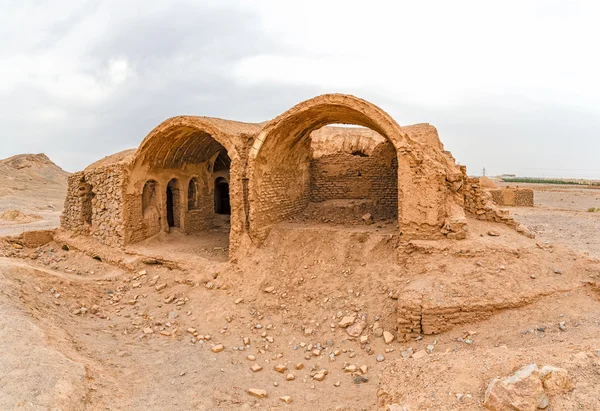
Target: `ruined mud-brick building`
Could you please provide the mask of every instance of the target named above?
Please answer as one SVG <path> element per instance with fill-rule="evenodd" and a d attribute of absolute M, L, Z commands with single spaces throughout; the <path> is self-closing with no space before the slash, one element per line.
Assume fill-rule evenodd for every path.
<path fill-rule="evenodd" d="M 514 187 L 507 187 L 490 190 L 493 200 L 497 205 L 502 206 L 531 207 L 534 207 L 534 193 L 533 189 Z"/>
<path fill-rule="evenodd" d="M 168 119 L 153 129 L 136 150 L 125 151 L 106 158 L 70 176 L 61 227 L 72 234 L 88 236 L 105 245 L 124 247 L 162 233 L 178 232 L 191 236 L 207 236 L 216 228 L 229 229 L 230 251 L 253 244 L 260 245 L 273 226 L 286 221 L 305 222 L 312 216 L 339 215 L 338 224 L 365 224 L 379 220 L 393 222 L 403 239 L 465 238 L 468 227 L 466 213 L 481 219 L 516 224 L 507 214 L 493 205 L 490 194 L 479 187 L 477 179 L 467 178 L 465 168 L 457 164 L 449 152 L 445 151 L 433 126 L 426 124 L 402 127 L 382 109 L 364 100 L 350 95 L 330 94 L 304 101 L 272 120 L 264 123 L 254 124 L 196 116 L 181 116 Z M 333 124 L 349 124 L 363 127 L 324 127 Z"/>

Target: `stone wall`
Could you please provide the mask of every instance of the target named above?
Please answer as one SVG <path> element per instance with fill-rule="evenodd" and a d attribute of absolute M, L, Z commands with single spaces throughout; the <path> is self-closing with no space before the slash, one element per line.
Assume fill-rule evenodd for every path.
<path fill-rule="evenodd" d="M 515 188 L 508 187 L 494 190 L 490 190 L 493 202 L 500 206 L 534 207 L 534 193 L 532 189 L 525 189 L 517 187 Z"/>
<path fill-rule="evenodd" d="M 310 201 L 315 202 L 340 199 L 363 199 L 370 200 L 373 205 L 369 212 L 377 219 L 391 219 L 397 217 L 398 207 L 398 165 L 395 151 L 391 143 L 381 144 L 370 156 L 362 152 L 348 153 L 341 152 L 325 155 L 312 159 L 310 165 Z"/>
<path fill-rule="evenodd" d="M 61 221 L 61 226 L 66 229 L 78 234 L 91 236 L 103 244 L 114 246 L 124 246 L 124 225 L 123 221 L 124 187 L 127 180 L 127 170 L 123 165 L 115 164 L 75 173 L 69 176 L 68 183 L 67 195 Z"/>

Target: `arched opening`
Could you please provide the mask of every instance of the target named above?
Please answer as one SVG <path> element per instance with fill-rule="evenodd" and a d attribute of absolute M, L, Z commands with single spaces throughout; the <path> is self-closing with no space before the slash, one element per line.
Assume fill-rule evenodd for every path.
<path fill-rule="evenodd" d="M 180 203 L 179 188 L 177 179 L 171 179 L 167 185 L 166 194 L 166 212 L 167 220 L 169 228 L 180 227 L 180 213 L 181 215 Z"/>
<path fill-rule="evenodd" d="M 84 177 L 80 181 L 78 188 L 78 195 L 81 199 L 81 217 L 84 223 L 88 225 L 92 225 L 92 218 L 93 212 L 92 201 L 94 194 L 92 189 L 92 185 L 87 182 Z"/>
<path fill-rule="evenodd" d="M 214 194 L 214 209 L 216 214 L 225 215 L 230 215 L 231 211 L 229 193 L 229 184 L 226 179 L 222 177 L 218 177 L 215 181 Z"/>
<path fill-rule="evenodd" d="M 148 213 L 150 209 L 156 206 L 156 190 L 157 182 L 154 180 L 148 180 L 144 185 L 142 193 L 142 214 L 144 215 Z"/>
<path fill-rule="evenodd" d="M 394 220 L 392 226 L 396 227 L 402 204 L 403 197 L 398 181 L 400 175 L 398 149 L 406 146 L 407 137 L 394 120 L 382 110 L 370 103 L 352 96 L 340 95 L 323 95 L 299 104 L 267 124 L 255 141 L 249 160 L 251 233 L 254 237 L 263 238 L 269 227 L 281 221 L 302 219 L 311 204 L 329 201 L 335 209 L 333 213 L 322 212 L 320 216 L 340 214 L 340 203 L 344 208 L 351 203 L 355 208 L 349 218 L 357 224 L 370 224 L 377 218 Z M 319 147 L 311 147 L 312 134 L 317 131 L 323 133 L 334 131 L 335 136 L 322 140 Z M 323 127 L 332 124 L 354 125 L 363 127 Z M 357 144 L 358 139 L 369 144 Z M 407 162 L 403 162 L 403 170 L 407 169 Z M 329 151 L 317 152 L 328 147 Z"/>
<path fill-rule="evenodd" d="M 198 182 L 196 178 L 195 177 L 191 179 L 190 180 L 188 186 L 188 211 L 193 210 L 198 208 Z"/>
<path fill-rule="evenodd" d="M 396 152 L 391 142 L 376 132 L 364 127 L 351 127 L 333 124 L 314 131 L 310 134 L 309 201 L 307 207 L 294 219 L 302 221 L 354 226 L 375 224 L 379 228 L 397 225 L 398 205 L 398 164 Z"/>

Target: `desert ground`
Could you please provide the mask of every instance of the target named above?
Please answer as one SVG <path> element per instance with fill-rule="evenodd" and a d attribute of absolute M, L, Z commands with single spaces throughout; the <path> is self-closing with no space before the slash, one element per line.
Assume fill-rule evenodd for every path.
<path fill-rule="evenodd" d="M 19 233 L 57 227 L 68 174 L 39 157 L 2 160 L 0 171 L 0 213 L 14 209 L 33 220 L 11 211 L 0 224 L 0 359 L 0 410 L 285 410 L 484 410 L 484 394 L 492 378 L 503 378 L 532 363 L 559 367 L 567 371 L 572 387 L 564 392 L 548 394 L 547 410 L 600 410 L 600 213 L 586 210 L 600 206 L 600 190 L 534 185 L 536 208 L 511 208 L 511 214 L 537 235 L 532 240 L 503 225 L 471 220 L 468 239 L 401 243 L 387 226 L 334 228 L 326 224 L 291 222 L 275 229 L 257 253 L 227 263 L 227 233 L 216 229 L 208 240 L 177 236 L 158 237 L 122 250 L 97 249 L 92 254 L 80 240 L 57 236 L 47 244 L 31 248 L 18 240 Z M 460 304 L 468 319 L 438 333 L 401 338 L 395 332 L 397 307 L 415 291 L 438 304 Z"/>

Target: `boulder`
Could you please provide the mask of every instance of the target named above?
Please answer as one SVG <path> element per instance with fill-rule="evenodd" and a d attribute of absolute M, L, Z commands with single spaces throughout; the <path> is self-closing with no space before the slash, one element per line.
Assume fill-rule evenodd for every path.
<path fill-rule="evenodd" d="M 540 372 L 536 364 L 531 364 L 520 369 L 512 375 L 503 379 L 496 378 L 491 381 L 485 393 L 484 402 L 484 406 L 488 409 L 494 411 L 534 411 L 538 410 L 540 406 L 547 406 L 548 400 L 540 376 Z"/>

